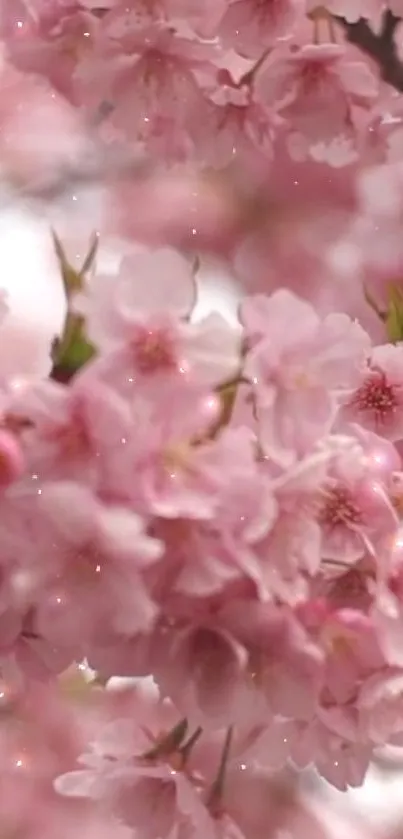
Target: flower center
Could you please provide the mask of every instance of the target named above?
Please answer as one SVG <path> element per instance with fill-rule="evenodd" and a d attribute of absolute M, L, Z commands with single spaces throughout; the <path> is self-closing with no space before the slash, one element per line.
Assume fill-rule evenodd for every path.
<path fill-rule="evenodd" d="M 332 585 L 328 595 L 330 600 L 336 607 L 340 607 L 360 604 L 364 604 L 369 601 L 370 597 L 368 585 L 368 581 L 375 579 L 371 569 L 366 570 L 360 568 L 358 569 L 353 569 L 336 579 Z"/>
<path fill-rule="evenodd" d="M 142 373 L 148 374 L 171 371 L 177 368 L 176 350 L 174 338 L 167 329 L 157 328 L 151 329 L 143 328 L 139 328 L 136 333 L 131 342 L 134 359 L 136 368 Z"/>
<path fill-rule="evenodd" d="M 371 374 L 355 394 L 353 398 L 353 404 L 360 412 L 372 412 L 377 420 L 381 422 L 385 420 L 386 416 L 396 410 L 397 402 L 395 391 L 392 385 L 388 384 L 385 375 L 380 371 L 373 371 Z"/>
<path fill-rule="evenodd" d="M 356 506 L 348 489 L 341 486 L 337 486 L 325 491 L 325 499 L 322 507 L 319 513 L 318 519 L 321 524 L 332 527 L 336 527 L 340 525 L 348 525 L 360 523 L 362 518 L 360 511 Z"/>
<path fill-rule="evenodd" d="M 176 478 L 178 473 L 188 472 L 191 470 L 192 448 L 189 443 L 180 443 L 175 445 L 167 446 L 163 452 L 162 459 L 163 465 L 172 478 Z"/>
<path fill-rule="evenodd" d="M 323 644 L 328 653 L 343 657 L 351 651 L 352 644 L 347 632 L 341 627 L 329 624 L 322 630 L 321 639 Z"/>
<path fill-rule="evenodd" d="M 300 74 L 301 82 L 305 92 L 316 89 L 327 76 L 327 67 L 321 62 L 313 60 L 310 60 L 305 62 L 301 68 Z"/>
<path fill-rule="evenodd" d="M 72 458 L 84 455 L 91 451 L 91 440 L 83 410 L 79 400 L 70 407 L 70 414 L 67 422 L 63 424 L 54 424 L 45 430 L 45 437 L 48 441 L 57 445 L 62 456 L 66 458 Z"/>

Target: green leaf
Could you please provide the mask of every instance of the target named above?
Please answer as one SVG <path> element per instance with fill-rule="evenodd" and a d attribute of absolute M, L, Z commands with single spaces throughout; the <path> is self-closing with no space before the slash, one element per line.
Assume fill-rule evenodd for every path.
<path fill-rule="evenodd" d="M 83 317 L 71 311 L 71 301 L 75 294 L 82 290 L 86 274 L 93 267 L 97 254 L 99 241 L 98 236 L 94 235 L 87 254 L 80 270 L 73 269 L 67 258 L 62 244 L 56 233 L 52 230 L 52 235 L 56 254 L 58 259 L 66 297 L 68 309 L 62 335 L 55 338 L 52 349 L 53 371 L 52 375 L 64 381 L 69 378 L 90 360 L 95 355 L 95 348 L 87 339 L 85 333 L 85 323 Z"/>
<path fill-rule="evenodd" d="M 96 234 L 94 234 L 89 250 L 86 256 L 80 271 L 80 276 L 83 278 L 93 266 L 98 252 L 99 242 L 99 236 Z"/>
<path fill-rule="evenodd" d="M 65 292 L 68 301 L 74 293 L 82 290 L 83 284 L 83 273 L 75 270 L 69 263 L 61 242 L 55 231 L 52 230 L 52 236 L 56 254 L 59 264 Z"/>
<path fill-rule="evenodd" d="M 87 339 L 85 335 L 85 326 L 83 318 L 70 313 L 67 318 L 63 337 L 59 342 L 57 339 L 54 345 L 53 357 L 54 367 L 72 375 L 92 359 L 95 354 L 95 348 Z"/>

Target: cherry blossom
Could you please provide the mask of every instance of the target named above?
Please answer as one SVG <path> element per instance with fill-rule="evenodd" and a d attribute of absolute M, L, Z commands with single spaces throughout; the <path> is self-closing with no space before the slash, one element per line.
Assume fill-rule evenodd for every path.
<path fill-rule="evenodd" d="M 290 34 L 302 11 L 302 4 L 297 0 L 270 0 L 262 3 L 258 0 L 236 0 L 230 4 L 219 25 L 218 31 L 225 46 L 232 47 L 242 55 L 252 58 L 258 57 L 278 39 L 283 38 Z"/>
<path fill-rule="evenodd" d="M 27 351 L 12 333 L 12 298 L 0 289 L 0 330 L 4 362 L 0 398 L 0 820 L 2 837 L 29 839 L 267 839 L 332 839 L 318 810 L 327 783 L 341 791 L 363 784 L 380 747 L 403 744 L 403 312 L 402 1 L 390 0 L 17 0 L 0 4 L 0 174 L 4 206 L 19 204 L 41 222 L 59 270 L 63 309 L 46 366 L 27 381 L 14 358 Z"/>
<path fill-rule="evenodd" d="M 267 454 L 285 465 L 290 464 L 295 457 L 303 455 L 314 443 L 330 430 L 334 416 L 334 395 L 340 388 L 342 381 L 347 384 L 346 374 L 354 379 L 364 358 L 368 339 L 362 329 L 343 315 L 332 315 L 321 322 L 313 308 L 285 291 L 277 291 L 271 298 L 266 321 L 267 336 L 252 349 L 248 355 L 244 371 L 255 386 L 260 438 Z M 295 327 L 291 333 L 286 329 L 291 317 Z M 286 412 L 288 416 L 287 424 L 282 420 Z"/>
<path fill-rule="evenodd" d="M 291 127 L 289 138 L 291 156 L 301 159 L 310 154 L 317 160 L 327 162 L 331 165 L 342 166 L 354 161 L 357 152 L 355 148 L 355 126 L 354 121 L 356 108 L 369 108 L 376 97 L 376 81 L 366 64 L 344 57 L 343 48 L 335 44 L 319 45 L 305 45 L 301 50 L 275 54 L 262 63 L 255 80 L 255 95 L 259 101 L 276 107 L 289 122 Z M 342 158 L 337 161 L 337 142 Z"/>
<path fill-rule="evenodd" d="M 393 440 L 400 440 L 403 433 L 403 427 L 400 431 L 401 416 L 400 399 L 400 366 L 402 362 L 402 353 L 400 347 L 386 345 L 374 348 L 369 360 L 367 371 L 363 372 L 361 384 L 348 399 L 346 412 L 349 417 L 355 419 L 365 427 L 370 428 L 380 435 Z"/>

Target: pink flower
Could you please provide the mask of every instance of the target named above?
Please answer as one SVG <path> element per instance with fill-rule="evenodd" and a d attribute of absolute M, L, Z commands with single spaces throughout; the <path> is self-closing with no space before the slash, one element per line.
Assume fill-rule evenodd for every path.
<path fill-rule="evenodd" d="M 132 417 L 127 405 L 115 392 L 93 376 L 77 376 L 69 388 L 48 380 L 21 391 L 11 402 L 9 409 L 10 422 L 22 430 L 22 440 L 32 470 L 39 469 L 42 475 L 71 477 L 93 484 L 107 483 L 113 474 L 115 459 L 132 430 Z"/>
<path fill-rule="evenodd" d="M 295 52 L 278 52 L 266 59 L 257 73 L 255 81 L 255 93 L 257 100 L 279 110 L 281 115 L 290 122 L 290 152 L 297 144 L 302 152 L 305 143 L 315 159 L 325 159 L 319 145 L 329 146 L 330 151 L 335 141 L 341 142 L 347 153 L 345 163 L 351 163 L 357 155 L 357 129 L 354 122 L 356 108 L 369 108 L 377 96 L 377 80 L 363 61 L 352 61 L 346 57 L 344 48 L 334 44 L 305 45 Z M 332 165 L 332 153 L 326 161 Z"/>
<path fill-rule="evenodd" d="M 181 631 L 177 628 L 174 632 L 159 638 L 158 642 L 156 669 L 156 679 L 164 694 L 171 696 L 180 709 L 197 724 L 219 727 L 224 726 L 228 719 L 232 719 L 238 703 L 238 695 L 243 691 L 243 678 L 247 660 L 247 650 L 229 633 L 218 626 L 200 623 L 193 624 Z"/>
<path fill-rule="evenodd" d="M 277 508 L 277 514 L 270 529 L 255 546 L 259 570 L 258 585 L 259 596 L 263 600 L 278 598 L 282 602 L 293 604 L 303 601 L 307 595 L 309 580 L 318 573 L 321 561 L 321 529 L 316 517 L 317 501 L 327 474 L 327 457 L 320 454 L 314 454 L 299 463 L 273 482 L 273 493 Z"/>
<path fill-rule="evenodd" d="M 198 800 L 197 785 L 204 780 L 192 775 L 192 768 L 188 767 L 184 750 L 187 732 L 186 721 L 180 722 L 173 707 L 160 701 L 153 695 L 147 695 L 141 686 L 132 690 L 131 716 L 115 720 L 98 735 L 93 744 L 91 752 L 82 756 L 80 760 L 87 768 L 70 772 L 57 778 L 55 786 L 58 792 L 66 796 L 89 798 L 105 802 L 117 818 L 125 824 L 139 831 L 147 839 L 157 839 L 161 836 L 170 835 L 175 825 L 180 823 L 185 815 L 192 820 L 204 813 L 203 803 Z"/>
<path fill-rule="evenodd" d="M 368 551 L 374 555 L 382 545 L 384 539 L 393 537 L 398 525 L 398 520 L 388 496 L 385 475 L 376 458 L 372 457 L 374 449 L 368 453 L 351 438 L 336 438 L 334 452 L 330 460 L 328 474 L 322 486 L 318 500 L 317 519 L 321 527 L 322 537 L 321 551 L 323 559 L 332 562 L 352 563 L 364 557 Z"/>
<path fill-rule="evenodd" d="M 122 505 L 101 503 L 88 489 L 70 482 L 43 485 L 38 507 L 39 525 L 43 527 L 44 536 L 48 543 L 47 551 L 43 544 L 39 549 L 42 554 L 42 568 L 46 575 L 44 589 L 40 596 L 36 612 L 35 627 L 40 636 L 54 641 L 55 645 L 63 645 L 63 641 L 75 642 L 83 651 L 96 639 L 108 638 L 111 631 L 124 636 L 130 636 L 149 629 L 155 617 L 156 609 L 149 596 L 143 575 L 145 570 L 159 558 L 163 551 L 161 544 L 144 533 L 144 524 L 134 512 Z M 57 561 L 54 556 L 54 545 L 58 546 Z"/>
<path fill-rule="evenodd" d="M 226 0 L 206 0 L 201 4 L 196 0 L 165 0 L 165 4 L 170 15 L 176 19 L 186 20 L 193 30 L 204 37 L 214 36 L 217 30 L 217 27 L 227 5 Z"/>
<path fill-rule="evenodd" d="M 323 677 L 323 655 L 319 647 L 311 641 L 302 627 L 287 608 L 245 600 L 223 606 L 221 618 L 225 625 L 249 652 L 248 672 L 251 678 L 253 687 L 266 703 L 269 714 L 277 714 L 284 718 L 300 720 L 309 720 L 314 713 Z"/>
<path fill-rule="evenodd" d="M 394 735 L 401 735 L 403 727 L 403 674 L 401 670 L 393 669 L 385 669 L 381 672 L 375 673 L 365 681 L 360 691 L 357 702 L 359 710 L 361 724 L 368 737 L 377 744 L 382 745 L 389 742 L 393 742 Z"/>
<path fill-rule="evenodd" d="M 403 658 L 401 640 L 403 621 L 403 576 L 402 553 L 402 536 L 399 528 L 394 535 L 388 540 L 384 546 L 377 569 L 377 584 L 374 591 L 374 599 L 371 610 L 371 616 L 378 633 L 379 642 L 388 664 L 393 667 L 403 667 Z"/>
<path fill-rule="evenodd" d="M 401 347 L 389 344 L 373 348 L 369 361 L 367 369 L 362 372 L 361 382 L 348 399 L 346 405 L 345 415 L 380 435 L 394 441 L 403 439 L 403 351 Z"/>
<path fill-rule="evenodd" d="M 346 739 L 330 729 L 319 719 L 314 719 L 308 726 L 300 728 L 295 738 L 291 752 L 292 760 L 300 768 L 313 764 L 321 776 L 338 789 L 344 791 L 351 787 L 358 787 L 362 785 L 370 763 L 373 751 L 373 745 Z"/>
<path fill-rule="evenodd" d="M 223 168 L 235 160 L 247 167 L 255 169 L 259 159 L 262 163 L 273 158 L 275 141 L 283 122 L 275 113 L 271 113 L 254 100 L 250 86 L 245 83 L 236 85 L 228 73 L 228 81 L 213 94 L 214 101 L 211 103 L 209 119 L 204 120 L 204 139 L 200 125 L 196 127 L 195 141 L 203 162 L 210 162 L 217 169 Z"/>
<path fill-rule="evenodd" d="M 14 64 L 26 75 L 30 73 L 34 76 L 43 76 L 55 90 L 76 104 L 76 72 L 83 58 L 91 49 L 99 23 L 97 19 L 77 3 L 62 2 L 33 7 L 32 3 L 24 4 L 25 8 L 16 17 L 14 26 L 9 28 L 6 36 L 9 54 Z"/>
<path fill-rule="evenodd" d="M 24 185 L 30 189 L 47 188 L 67 172 L 76 170 L 92 156 L 96 153 L 94 141 L 90 137 L 83 120 L 78 113 L 62 96 L 58 95 L 47 81 L 3 65 L 0 71 L 0 90 L 1 94 L 0 121 L 1 128 L 0 147 L 5 173 L 12 183 L 18 186 Z"/>
<path fill-rule="evenodd" d="M 303 12 L 303 4 L 297 0 L 269 0 L 263 3 L 258 0 L 232 0 L 219 25 L 218 32 L 225 47 L 234 49 L 241 55 L 251 58 L 260 58 L 265 49 L 272 46 L 278 38 L 283 38 L 290 34 Z"/>
<path fill-rule="evenodd" d="M 118 44 L 127 51 L 135 46 L 141 49 L 148 39 L 155 37 L 158 30 L 158 25 L 165 22 L 166 3 L 162 0 L 136 0 L 136 4 L 119 1 L 111 4 L 111 8 L 102 16 L 100 26 L 102 36 Z"/>
<path fill-rule="evenodd" d="M 232 766 L 227 774 L 223 798 L 223 806 L 228 822 L 232 821 L 234 828 L 226 833 L 224 829 L 225 821 L 222 826 L 224 839 L 247 839 L 252 836 L 256 839 L 265 839 L 268 832 L 293 832 L 295 823 L 299 818 L 304 822 L 304 806 L 300 807 L 297 790 L 291 773 L 282 773 L 274 774 L 268 771 L 264 763 L 260 765 L 242 762 L 240 766 Z M 306 827 L 310 836 L 312 828 L 307 817 Z M 239 833 L 235 832 L 234 827 L 239 829 Z"/>
<path fill-rule="evenodd" d="M 114 61 L 112 56 L 109 65 L 105 62 L 104 72 L 107 77 L 104 84 L 108 93 L 107 100 L 115 103 L 108 120 L 113 129 L 150 157 L 173 163 L 190 160 L 195 150 L 194 133 L 198 124 L 203 131 L 203 114 L 208 114 L 208 104 L 198 80 L 199 76 L 213 77 L 215 72 L 213 61 L 218 52 L 213 45 L 179 37 L 172 29 L 155 26 L 138 44 L 134 29 L 134 40 L 128 37 L 124 46 L 130 57 L 126 62 Z"/>
<path fill-rule="evenodd" d="M 321 320 L 312 307 L 288 291 L 280 290 L 272 295 L 266 313 L 266 337 L 251 349 L 246 358 L 245 374 L 253 382 L 255 390 L 259 435 L 266 454 L 280 464 L 286 466 L 305 454 L 315 443 L 330 430 L 336 412 L 336 394 L 352 386 L 357 378 L 368 350 L 369 340 L 365 332 L 345 315 L 330 315 Z"/>
<path fill-rule="evenodd" d="M 355 700 L 358 689 L 364 680 L 381 670 L 385 665 L 385 660 L 380 648 L 378 641 L 376 629 L 370 617 L 352 609 L 340 609 L 331 613 L 320 629 L 320 636 L 326 655 L 324 682 L 324 702 L 327 707 L 333 705 L 342 705 Z"/>
<path fill-rule="evenodd" d="M 178 252 L 170 248 L 162 248 L 151 251 L 138 248 L 121 259 L 118 274 L 96 274 L 90 278 L 82 294 L 76 296 L 74 302 L 76 310 L 85 316 L 88 335 L 97 346 L 109 348 L 122 341 L 122 330 L 129 331 L 133 319 L 170 315 L 174 317 L 184 319 L 189 317 L 196 302 L 196 288 L 192 264 Z"/>
<path fill-rule="evenodd" d="M 221 503 L 221 493 L 229 490 L 232 480 L 245 473 L 242 461 L 239 467 L 233 457 L 237 439 L 245 446 L 245 455 L 251 454 L 251 440 L 236 434 L 226 436 L 215 441 L 209 440 L 212 427 L 217 421 L 218 411 L 218 398 L 210 392 L 178 390 L 166 387 L 151 399 L 142 395 L 133 398 L 131 409 L 135 432 L 130 434 L 118 451 L 114 452 L 114 463 L 107 473 L 110 478 L 109 488 L 119 496 L 128 498 L 133 505 L 147 515 L 152 514 L 171 519 L 187 516 L 191 519 L 208 520 L 218 513 Z M 133 484 L 133 473 L 137 474 L 137 480 Z M 247 464 L 252 469 L 253 460 Z"/>
<path fill-rule="evenodd" d="M 154 252 L 141 251 L 123 260 L 118 276 L 95 277 L 86 296 L 76 301 L 80 311 L 85 314 L 90 338 L 103 350 L 113 350 L 99 367 L 104 376 L 107 372 L 113 386 L 121 379 L 133 381 L 131 377 L 139 375 L 144 383 L 160 390 L 162 382 L 172 382 L 179 391 L 187 387 L 187 378 L 196 385 L 213 387 L 232 377 L 238 370 L 240 363 L 240 334 L 218 314 L 211 314 L 198 323 L 189 323 L 187 319 L 195 303 L 195 284 L 192 267 L 184 258 L 171 249 L 162 249 Z"/>
<path fill-rule="evenodd" d="M 160 572 L 158 590 L 162 584 L 164 606 L 179 593 L 188 597 L 204 598 L 222 592 L 231 581 L 249 578 L 260 590 L 262 585 L 260 567 L 254 548 L 271 529 L 276 511 L 276 504 L 270 483 L 259 471 L 255 456 L 253 441 L 246 429 L 226 429 L 215 442 L 205 444 L 200 451 L 200 456 L 189 460 L 190 476 L 183 475 L 183 491 L 188 493 L 181 506 L 182 511 L 188 510 L 188 518 L 173 519 L 156 524 L 156 531 L 164 541 L 166 547 L 165 562 L 167 584 L 163 585 L 164 573 Z M 172 502 L 180 502 L 172 487 Z M 160 502 L 158 509 L 161 515 L 167 515 Z M 199 497 L 199 511 L 197 512 L 197 493 Z"/>

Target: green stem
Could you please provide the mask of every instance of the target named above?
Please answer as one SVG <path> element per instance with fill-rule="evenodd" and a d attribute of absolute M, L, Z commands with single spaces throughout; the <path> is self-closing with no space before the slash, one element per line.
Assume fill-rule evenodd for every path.
<path fill-rule="evenodd" d="M 182 747 L 181 746 L 180 752 L 183 758 L 184 762 L 186 762 L 190 755 L 191 751 L 193 747 L 199 739 L 203 732 L 203 729 L 199 726 Z"/>
<path fill-rule="evenodd" d="M 220 805 L 224 790 L 225 778 L 227 765 L 233 738 L 233 726 L 230 726 L 227 731 L 221 755 L 220 763 L 218 768 L 217 775 L 211 786 L 207 801 L 207 806 L 213 814 L 220 812 Z"/>

